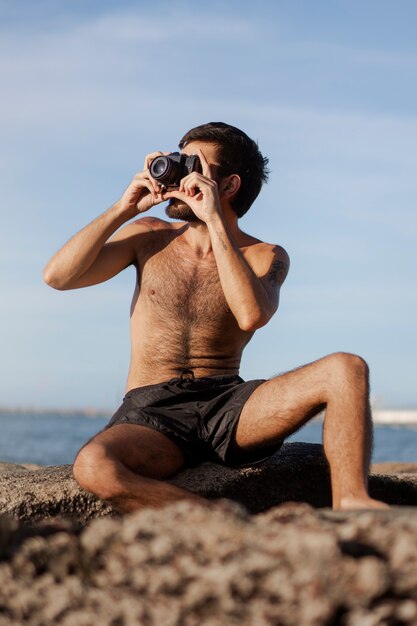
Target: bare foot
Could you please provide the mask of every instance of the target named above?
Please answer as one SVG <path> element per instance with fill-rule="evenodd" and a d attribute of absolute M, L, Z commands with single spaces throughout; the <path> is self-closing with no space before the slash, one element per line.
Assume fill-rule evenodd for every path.
<path fill-rule="evenodd" d="M 334 510 L 353 510 L 376 509 L 388 509 L 391 507 L 389 505 L 381 501 L 373 499 L 368 496 L 360 497 L 352 497 L 348 496 L 348 497 L 341 498 L 339 506 L 333 506 Z"/>

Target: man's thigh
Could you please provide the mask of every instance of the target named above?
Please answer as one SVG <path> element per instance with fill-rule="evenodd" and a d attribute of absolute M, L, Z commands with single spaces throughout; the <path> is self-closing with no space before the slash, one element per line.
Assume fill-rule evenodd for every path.
<path fill-rule="evenodd" d="M 94 457 L 103 455 L 107 460 L 120 462 L 130 470 L 143 476 L 156 479 L 164 479 L 174 474 L 185 465 L 185 457 L 182 451 L 171 439 L 161 432 L 147 426 L 135 424 L 117 424 L 97 434 L 81 451 L 91 452 Z"/>
<path fill-rule="evenodd" d="M 325 358 L 292 371 L 273 378 L 260 385 L 251 395 L 243 407 L 234 433 L 233 446 L 235 453 L 248 449 L 260 447 L 272 447 L 277 444 L 300 428 L 306 422 L 323 409 L 325 405 L 323 401 L 326 371 L 328 364 Z"/>

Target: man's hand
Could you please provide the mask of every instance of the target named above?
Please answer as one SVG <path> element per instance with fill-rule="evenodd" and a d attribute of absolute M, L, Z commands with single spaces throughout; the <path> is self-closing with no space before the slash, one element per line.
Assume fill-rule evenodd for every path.
<path fill-rule="evenodd" d="M 164 153 L 156 151 L 145 158 L 144 170 L 136 175 L 120 199 L 112 206 L 75 235 L 54 255 L 45 268 L 44 279 L 47 284 L 57 289 L 74 289 L 100 283 L 114 276 L 136 260 L 137 237 L 146 227 L 137 223 L 128 225 L 116 232 L 126 221 L 164 201 L 160 186 L 149 174 L 149 166 L 152 159 Z"/>
<path fill-rule="evenodd" d="M 217 181 L 213 180 L 210 166 L 203 152 L 199 149 L 197 153 L 200 159 L 202 167 L 202 174 L 194 172 L 181 179 L 179 189 L 168 190 L 163 193 L 163 199 L 176 198 L 186 203 L 192 210 L 198 219 L 206 223 L 210 222 L 214 218 L 221 214 L 221 203 Z"/>
<path fill-rule="evenodd" d="M 150 175 L 149 168 L 151 161 L 158 156 L 171 154 L 168 152 L 162 152 L 158 151 L 147 155 L 144 164 L 144 170 L 136 174 L 119 201 L 120 212 L 134 215 L 145 212 L 154 206 L 166 200 L 162 193 L 161 185 Z"/>

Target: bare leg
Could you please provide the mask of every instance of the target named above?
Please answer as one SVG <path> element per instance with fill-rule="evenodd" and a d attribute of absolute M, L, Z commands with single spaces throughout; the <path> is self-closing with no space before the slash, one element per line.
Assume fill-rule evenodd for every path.
<path fill-rule="evenodd" d="M 250 397 L 243 409 L 235 434 L 236 455 L 247 449 L 270 445 L 283 439 L 297 430 L 312 417 L 325 408 L 325 418 L 323 432 L 323 448 L 330 467 L 332 489 L 333 509 L 369 508 L 386 508 L 385 504 L 369 498 L 367 484 L 372 443 L 372 429 L 369 396 L 368 367 L 360 357 L 344 353 L 336 353 L 293 371 L 274 378 L 260 386 Z"/>
<path fill-rule="evenodd" d="M 107 501 L 122 512 L 130 512 L 145 507 L 161 507 L 179 500 L 186 499 L 206 504 L 207 500 L 195 494 L 162 481 L 179 471 L 184 464 L 184 455 L 174 443 L 162 433 L 144 426 L 132 424 L 119 424 L 101 432 L 80 450 L 74 462 L 73 473 L 76 480 L 84 489 Z"/>

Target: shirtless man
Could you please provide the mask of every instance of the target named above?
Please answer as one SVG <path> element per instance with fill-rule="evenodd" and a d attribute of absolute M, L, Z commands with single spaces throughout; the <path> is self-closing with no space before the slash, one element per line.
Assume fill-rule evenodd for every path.
<path fill-rule="evenodd" d="M 107 427 L 83 447 L 74 461 L 74 477 L 82 487 L 127 513 L 145 506 L 161 506 L 183 498 L 202 502 L 203 498 L 164 481 L 186 465 L 207 460 L 233 465 L 244 465 L 274 453 L 286 438 L 324 408 L 323 448 L 330 467 L 334 509 L 382 507 L 386 505 L 370 498 L 366 489 L 372 437 L 367 364 L 358 356 L 340 352 L 271 379 L 244 382 L 238 375 L 242 352 L 256 330 L 266 324 L 278 308 L 279 291 L 290 265 L 284 248 L 262 242 L 239 229 L 238 220 L 251 206 L 267 177 L 266 163 L 256 144 L 243 132 L 224 123 L 210 123 L 188 131 L 179 144 L 184 155 L 198 154 L 203 173 L 193 172 L 183 177 L 178 188 L 163 188 L 149 173 L 150 162 L 162 152 L 147 155 L 143 171 L 137 173 L 120 200 L 67 242 L 46 266 L 44 277 L 48 285 L 61 290 L 85 287 L 108 280 L 130 265 L 137 266 L 137 280 L 131 308 L 131 360 L 125 399 Z M 167 216 L 181 221 L 169 222 L 148 216 L 123 224 L 168 199 Z"/>

